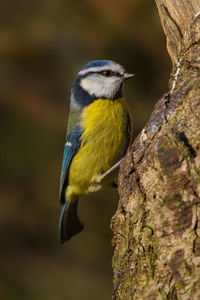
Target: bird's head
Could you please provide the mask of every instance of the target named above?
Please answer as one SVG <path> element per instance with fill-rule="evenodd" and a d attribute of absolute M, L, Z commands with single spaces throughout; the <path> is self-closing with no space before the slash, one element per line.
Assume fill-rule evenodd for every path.
<path fill-rule="evenodd" d="M 93 102 L 96 99 L 100 98 L 114 100 L 122 97 L 124 81 L 128 79 L 133 77 L 134 75 L 126 72 L 122 66 L 115 62 L 108 60 L 96 60 L 88 63 L 82 67 L 77 76 L 72 86 L 71 95 L 71 101 L 70 110 L 79 110 Z"/>

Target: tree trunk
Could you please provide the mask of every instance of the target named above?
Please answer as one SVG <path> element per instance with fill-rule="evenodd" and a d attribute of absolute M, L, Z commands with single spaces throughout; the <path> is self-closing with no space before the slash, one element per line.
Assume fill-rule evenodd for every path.
<path fill-rule="evenodd" d="M 113 259 L 114 282 L 113 299 L 200 299 L 200 145 L 200 0 L 156 0 L 162 25 L 167 39 L 167 48 L 172 60 L 173 68 L 169 82 L 170 90 L 157 103 L 149 121 L 130 148 L 120 170 L 119 181 L 119 191 L 120 197 L 118 209 L 112 220 L 112 227 L 114 234 L 113 243 L 115 247 Z"/>

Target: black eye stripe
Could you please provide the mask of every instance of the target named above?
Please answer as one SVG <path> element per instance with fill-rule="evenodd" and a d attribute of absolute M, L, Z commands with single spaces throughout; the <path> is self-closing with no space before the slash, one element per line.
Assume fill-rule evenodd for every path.
<path fill-rule="evenodd" d="M 104 70 L 103 72 L 102 70 L 102 75 L 106 77 L 108 77 L 112 76 L 112 72 L 109 70 Z"/>
<path fill-rule="evenodd" d="M 105 70 L 98 72 L 98 73 L 106 77 L 117 76 L 117 77 L 121 77 L 121 74 L 120 73 L 109 70 Z"/>

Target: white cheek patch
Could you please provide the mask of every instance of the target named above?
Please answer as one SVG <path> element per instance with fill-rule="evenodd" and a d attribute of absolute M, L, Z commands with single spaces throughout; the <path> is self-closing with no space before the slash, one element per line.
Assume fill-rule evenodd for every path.
<path fill-rule="evenodd" d="M 92 94 L 92 86 L 95 84 L 92 84 L 91 79 L 87 77 L 85 78 L 83 78 L 80 82 L 81 87 L 85 90 L 90 94 Z"/>
<path fill-rule="evenodd" d="M 90 75 L 90 76 L 83 78 L 80 82 L 81 87 L 85 90 L 92 96 L 101 97 L 112 98 L 118 91 L 121 85 L 122 81 L 122 79 L 118 77 L 109 77 L 111 78 L 100 76 L 102 75 Z"/>

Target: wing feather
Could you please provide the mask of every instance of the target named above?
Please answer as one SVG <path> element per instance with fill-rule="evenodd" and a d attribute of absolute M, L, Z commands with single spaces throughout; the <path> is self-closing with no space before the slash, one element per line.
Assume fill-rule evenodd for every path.
<path fill-rule="evenodd" d="M 80 126 L 76 126 L 72 131 L 70 135 L 67 138 L 64 148 L 63 160 L 61 172 L 60 183 L 60 201 L 62 205 L 65 201 L 65 199 L 64 190 L 68 183 L 68 179 L 69 169 L 71 162 L 73 158 L 79 150 L 81 143 L 82 130 L 81 130 Z"/>

